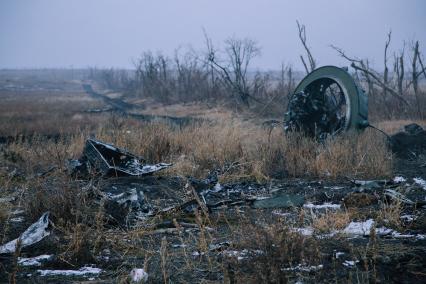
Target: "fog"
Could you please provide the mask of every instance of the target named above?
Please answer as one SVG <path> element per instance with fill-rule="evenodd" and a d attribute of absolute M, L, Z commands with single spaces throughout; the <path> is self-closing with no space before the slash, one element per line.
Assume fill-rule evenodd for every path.
<path fill-rule="evenodd" d="M 408 49 L 411 40 L 419 40 L 422 51 L 426 42 L 426 17 L 426 2 L 421 0 L 406 1 L 386 0 L 375 1 L 367 0 L 294 1 L 262 0 L 183 0 L 179 1 L 163 0 L 149 1 L 113 0 L 40 0 L 36 1 L 2 0 L 0 4 L 0 68 L 39 68 L 44 67 L 65 68 L 75 68 L 92 66 L 105 67 L 132 68 L 132 60 L 145 51 L 150 50 L 172 56 L 175 49 L 191 47 L 196 50 L 202 50 L 204 46 L 203 28 L 218 46 L 229 36 L 247 37 L 257 40 L 262 49 L 262 55 L 253 63 L 257 69 L 279 69 L 282 62 L 301 69 L 299 55 L 304 51 L 298 39 L 296 20 L 306 25 L 308 42 L 319 65 L 333 64 L 338 65 L 346 64 L 328 45 L 339 46 L 352 55 L 367 57 L 377 66 L 382 64 L 384 43 L 387 32 L 392 31 L 391 51 L 401 50 L 405 41 Z"/>

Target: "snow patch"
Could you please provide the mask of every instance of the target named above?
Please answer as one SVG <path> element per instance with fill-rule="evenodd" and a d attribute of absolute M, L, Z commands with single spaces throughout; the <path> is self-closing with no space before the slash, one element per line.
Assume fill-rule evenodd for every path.
<path fill-rule="evenodd" d="M 18 264 L 22 266 L 41 266 L 41 262 L 47 261 L 51 259 L 54 256 L 52 255 L 41 255 L 39 256 L 27 258 L 23 258 L 19 257 L 18 260 Z"/>
<path fill-rule="evenodd" d="M 271 213 L 275 215 L 285 217 L 285 216 L 289 216 L 292 214 L 288 212 L 283 212 L 280 210 L 273 210 Z"/>
<path fill-rule="evenodd" d="M 299 271 L 308 272 L 315 271 L 319 270 L 323 268 L 323 266 L 322 264 L 315 266 L 308 266 L 300 264 L 299 264 L 295 267 L 283 268 L 282 271 Z"/>
<path fill-rule="evenodd" d="M 137 283 L 142 282 L 146 282 L 148 279 L 148 273 L 143 269 L 139 268 L 135 268 L 131 270 L 130 275 L 131 281 Z"/>
<path fill-rule="evenodd" d="M 312 203 L 308 203 L 303 205 L 304 208 L 315 209 L 339 209 L 341 208 L 340 204 L 324 203 L 325 204 L 315 205 Z"/>
<path fill-rule="evenodd" d="M 22 217 L 14 217 L 16 218 L 11 218 L 10 221 L 11 222 L 19 223 L 24 221 L 24 218 Z"/>
<path fill-rule="evenodd" d="M 350 235 L 357 235 L 368 236 L 370 235 L 370 231 L 375 222 L 373 219 L 369 219 L 364 222 L 351 222 L 342 232 Z M 380 227 L 375 229 L 376 234 L 380 236 L 389 236 L 395 238 L 413 238 L 419 240 L 423 240 L 426 236 L 421 234 L 402 234 L 392 229 L 384 227 Z"/>
<path fill-rule="evenodd" d="M 403 177 L 401 176 L 397 176 L 395 177 L 394 177 L 393 181 L 396 183 L 401 183 L 406 181 L 407 180 Z"/>
<path fill-rule="evenodd" d="M 42 276 L 79 276 L 96 275 L 101 273 L 102 271 L 101 269 L 92 267 L 83 267 L 78 270 L 37 270 L 38 273 Z"/>
<path fill-rule="evenodd" d="M 406 215 L 401 215 L 400 218 L 401 219 L 404 221 L 409 222 L 411 222 L 417 219 L 417 216 L 413 215 L 404 214 Z"/>
<path fill-rule="evenodd" d="M 423 179 L 419 177 L 420 178 L 413 178 L 413 181 L 417 184 L 421 186 L 425 191 L 426 189 L 426 181 Z"/>
<path fill-rule="evenodd" d="M 371 228 L 374 224 L 374 220 L 373 219 L 369 219 L 363 222 L 351 222 L 343 231 L 343 233 L 351 235 L 361 235 L 368 236 L 370 233 Z"/>
<path fill-rule="evenodd" d="M 236 250 L 229 250 L 223 251 L 223 255 L 224 254 L 228 257 L 232 257 L 237 258 L 238 262 L 239 261 L 249 258 L 250 255 L 261 255 L 265 253 L 261 250 L 252 250 L 244 249 L 240 251 Z"/>
<path fill-rule="evenodd" d="M 294 230 L 305 236 L 312 236 L 314 231 L 313 228 L 309 227 L 304 227 L 306 228 L 295 228 Z"/>

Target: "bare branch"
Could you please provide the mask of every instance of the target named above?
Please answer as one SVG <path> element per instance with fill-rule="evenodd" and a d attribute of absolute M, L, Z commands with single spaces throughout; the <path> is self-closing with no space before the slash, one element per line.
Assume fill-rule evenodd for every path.
<path fill-rule="evenodd" d="M 310 72 L 312 72 L 316 67 L 316 62 L 312 55 L 312 54 L 309 47 L 307 46 L 306 39 L 306 30 L 305 26 L 300 24 L 299 21 L 296 21 L 298 29 L 298 32 L 299 38 L 306 52 L 308 59 L 310 67 Z M 307 73 L 309 73 L 308 70 L 307 65 L 302 55 L 301 54 L 301 59 L 304 66 L 307 71 Z"/>
<path fill-rule="evenodd" d="M 300 58 L 304 66 L 306 73 L 309 74 L 310 72 L 306 63 L 302 55 L 300 55 Z"/>
<path fill-rule="evenodd" d="M 417 76 L 418 76 L 423 73 L 425 78 L 426 78 L 426 69 L 422 61 L 421 55 L 419 53 L 419 62 L 422 68 L 423 69 L 419 72 L 418 72 Z"/>
<path fill-rule="evenodd" d="M 409 103 L 394 90 L 388 86 L 384 84 L 382 80 L 375 74 L 369 70 L 356 65 L 354 62 L 352 62 L 351 67 L 352 67 L 357 70 L 361 71 L 368 74 L 375 80 L 377 84 L 384 88 L 401 101 L 405 104 L 409 106 Z"/>

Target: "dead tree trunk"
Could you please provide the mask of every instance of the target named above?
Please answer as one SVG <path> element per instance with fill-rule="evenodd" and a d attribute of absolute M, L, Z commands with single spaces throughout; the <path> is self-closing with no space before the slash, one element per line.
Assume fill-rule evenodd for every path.
<path fill-rule="evenodd" d="M 387 65 L 387 56 L 388 48 L 390 44 L 391 40 L 391 31 L 390 31 L 387 36 L 387 39 L 385 43 L 384 56 L 384 68 L 383 81 L 384 85 L 388 86 L 388 75 L 389 71 Z M 383 96 L 386 101 L 387 93 L 387 89 L 383 87 L 382 90 Z"/>
<path fill-rule="evenodd" d="M 417 73 L 417 62 L 420 57 L 419 54 L 419 43 L 417 40 L 416 42 L 413 49 L 412 69 L 412 81 L 414 94 L 416 99 L 416 103 L 418 112 L 418 114 L 421 118 L 422 115 L 420 107 L 420 104 L 418 90 L 418 78 L 420 74 Z"/>

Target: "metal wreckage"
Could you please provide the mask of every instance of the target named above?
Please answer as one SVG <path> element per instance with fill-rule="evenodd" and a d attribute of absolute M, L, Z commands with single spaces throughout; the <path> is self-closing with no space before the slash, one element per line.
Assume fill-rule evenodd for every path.
<path fill-rule="evenodd" d="M 404 130 L 390 136 L 384 132 L 370 125 L 368 119 L 368 97 L 362 89 L 349 73 L 346 68 L 341 68 L 333 66 L 324 66 L 313 71 L 304 78 L 296 88 L 294 93 L 290 98 L 287 111 L 284 120 L 284 125 L 285 131 L 302 131 L 307 135 L 322 141 L 328 137 L 333 136 L 350 131 L 361 131 L 368 127 L 372 127 L 386 135 L 389 147 L 398 157 L 405 158 L 416 158 L 426 153 L 426 130 L 417 124 L 413 123 L 404 126 Z"/>
<path fill-rule="evenodd" d="M 335 135 L 350 130 L 362 130 L 369 126 L 368 117 L 368 100 L 367 96 L 349 73 L 344 68 L 340 68 L 333 66 L 325 66 L 317 69 L 310 73 L 299 83 L 290 99 L 284 121 L 284 127 L 286 131 L 303 131 L 305 134 L 322 140 L 331 135 Z"/>

